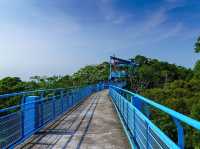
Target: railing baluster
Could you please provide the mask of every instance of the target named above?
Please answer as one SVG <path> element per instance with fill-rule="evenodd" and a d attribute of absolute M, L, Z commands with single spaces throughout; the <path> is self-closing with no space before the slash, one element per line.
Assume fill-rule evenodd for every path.
<path fill-rule="evenodd" d="M 53 114 L 53 118 L 57 117 L 56 116 L 56 108 L 55 104 L 56 100 L 55 102 L 55 97 L 54 95 L 52 102 L 52 104 L 53 108 L 52 106 Z"/>
<path fill-rule="evenodd" d="M 66 94 L 64 89 L 53 89 L 33 91 L 17 93 L 8 94 L 4 95 L 0 95 L 0 99 L 18 96 L 22 96 L 21 103 L 22 104 L 3 109 L 0 109 L 1 119 L 2 120 L 3 119 L 4 121 L 0 121 L 0 123 L 4 123 L 10 125 L 10 119 L 8 118 L 15 118 L 17 122 L 16 121 L 17 124 L 12 123 L 14 124 L 12 125 L 19 125 L 19 130 L 16 130 L 16 132 L 11 132 L 10 134 L 6 134 L 4 138 L 5 140 L 3 144 L 0 144 L 0 147 L 7 148 L 14 148 L 15 145 L 20 143 L 23 141 L 35 132 L 55 119 L 55 118 L 71 108 L 77 104 L 91 94 L 97 90 L 99 90 L 103 89 L 103 85 L 101 85 L 99 89 L 97 86 L 93 85 L 94 86 L 90 86 L 82 88 L 78 88 L 78 87 L 71 89 L 71 92 Z M 12 136 L 12 142 L 9 142 L 8 136 Z M 14 136 L 19 132 L 19 136 Z M 28 96 L 30 95 L 38 95 L 36 96 Z M 1 128 L 4 129 L 5 125 L 3 128 L 1 124 Z M 8 126 L 9 128 L 11 127 L 12 129 L 12 126 Z M 47 96 L 45 98 L 45 95 L 49 95 Z M 50 93 L 51 94 L 46 94 L 46 93 Z M 4 114 L 7 113 L 7 115 Z M 70 90 L 65 90 L 68 91 Z"/>
<path fill-rule="evenodd" d="M 117 87 L 112 87 L 111 85 L 110 90 L 110 94 L 113 99 L 113 102 L 116 103 L 119 110 L 121 116 L 124 121 L 122 122 L 126 125 L 127 129 L 126 132 L 128 131 L 130 136 L 128 136 L 128 138 L 133 137 L 133 141 L 139 148 L 143 147 L 147 149 L 152 148 L 168 148 L 179 149 L 177 148 L 183 149 L 184 147 L 184 132 L 180 120 L 176 119 L 177 118 L 172 117 L 177 127 L 178 135 L 178 145 L 175 143 L 163 132 L 149 120 L 150 114 L 149 108 L 145 100 L 141 97 L 136 94 L 129 94 L 133 96 L 131 96 L 131 100 L 130 102 L 123 96 L 126 91 Z M 129 123 L 129 117 L 132 116 L 132 123 L 130 127 Z M 129 106 L 132 111 L 132 115 L 129 114 Z M 194 126 L 198 128 L 198 125 Z M 143 108 L 144 106 L 144 110 L 143 112 Z"/>
<path fill-rule="evenodd" d="M 128 108 L 129 110 L 128 105 L 128 101 L 127 104 L 127 125 L 129 129 L 129 113 L 128 115 L 129 112 Z"/>
<path fill-rule="evenodd" d="M 41 102 L 41 112 L 40 110 L 41 114 L 41 123 L 38 125 L 41 126 L 44 124 L 44 104 L 45 103 Z M 42 99 L 43 99 L 43 98 L 42 97 Z"/>
<path fill-rule="evenodd" d="M 149 126 L 147 122 L 145 122 L 146 128 L 146 135 L 147 141 L 146 148 L 149 149 Z"/>
<path fill-rule="evenodd" d="M 65 112 L 64 111 L 64 93 L 63 92 L 65 91 L 61 90 L 60 92 L 61 102 L 61 110 L 62 112 L 61 113 Z"/>
<path fill-rule="evenodd" d="M 24 136 L 24 108 L 23 104 L 25 103 L 25 95 L 23 94 L 21 101 L 20 113 L 21 115 L 21 138 L 25 137 Z"/>
<path fill-rule="evenodd" d="M 182 125 L 180 121 L 177 119 L 173 117 L 172 118 L 177 128 L 177 132 L 178 142 L 178 146 L 182 149 L 184 149 L 184 130 Z"/>

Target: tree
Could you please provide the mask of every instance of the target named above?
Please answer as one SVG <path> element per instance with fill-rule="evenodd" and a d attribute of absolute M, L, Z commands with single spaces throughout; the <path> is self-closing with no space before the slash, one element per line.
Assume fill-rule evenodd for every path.
<path fill-rule="evenodd" d="M 199 103 L 193 104 L 191 114 L 191 116 L 198 120 L 200 120 L 200 102 L 197 102 Z M 192 136 L 193 135 L 192 139 L 193 137 L 193 143 L 195 147 L 196 148 L 200 148 L 200 141 L 199 143 L 200 137 L 200 132 L 197 131 L 193 132 Z"/>
<path fill-rule="evenodd" d="M 196 79 L 200 79 L 200 60 L 198 60 L 195 65 L 194 70 L 194 76 Z"/>
<path fill-rule="evenodd" d="M 149 63 L 148 62 L 148 58 L 145 57 L 140 55 L 138 55 L 133 59 L 131 60 L 134 61 L 138 64 L 141 65 Z"/>
<path fill-rule="evenodd" d="M 57 81 L 52 84 L 54 84 L 54 88 L 68 88 L 73 86 L 74 85 L 73 82 L 72 77 L 68 75 L 66 75 L 62 77 Z"/>
<path fill-rule="evenodd" d="M 86 66 L 83 68 L 82 68 L 78 71 L 72 75 L 72 77 L 73 81 L 76 86 L 82 85 L 93 84 L 97 83 L 101 81 L 106 81 L 108 79 L 109 73 L 109 63 L 105 62 L 101 63 L 103 64 L 95 65 L 90 65 Z"/>
<path fill-rule="evenodd" d="M 16 77 L 5 77 L 7 78 L 2 78 L 4 79 L 0 80 L 0 94 L 4 94 L 12 92 L 16 92 L 24 90 L 24 82 L 22 82 L 20 78 Z"/>
<path fill-rule="evenodd" d="M 200 52 L 200 38 L 199 36 L 195 44 L 195 52 L 198 53 Z"/>

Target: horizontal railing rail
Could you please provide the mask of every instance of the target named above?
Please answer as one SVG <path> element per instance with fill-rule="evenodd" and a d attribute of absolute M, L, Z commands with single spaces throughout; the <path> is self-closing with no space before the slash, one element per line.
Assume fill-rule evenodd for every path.
<path fill-rule="evenodd" d="M 198 131 L 200 130 L 200 122 L 175 111 L 157 103 L 153 102 L 153 101 L 142 96 L 123 89 L 115 86 L 110 86 L 110 94 L 115 104 L 121 115 L 124 120 L 126 127 L 130 130 L 129 133 L 131 137 L 132 135 L 133 140 L 139 147 L 144 148 L 154 148 L 152 142 L 152 140 L 148 137 L 153 137 L 154 134 L 154 140 L 158 143 L 160 147 L 156 146 L 156 148 L 179 148 L 183 149 L 184 147 L 184 132 L 183 127 L 181 123 L 184 123 L 194 128 Z M 175 143 L 165 134 L 156 126 L 148 119 L 148 116 L 150 111 L 147 109 L 145 110 L 149 112 L 146 114 L 142 111 L 143 106 L 148 107 L 144 105 L 146 105 L 158 109 L 170 116 L 173 120 L 177 129 L 178 142 L 177 144 Z M 141 140 L 139 139 L 143 138 L 145 142 L 147 143 L 142 145 Z M 143 124 L 145 127 L 145 129 L 141 130 L 142 126 Z M 131 97 L 128 100 L 127 97 Z M 147 133 L 145 134 L 142 133 Z"/>
<path fill-rule="evenodd" d="M 74 89 L 77 89 L 85 87 L 86 86 L 72 86 L 74 87 L 63 88 L 49 89 L 42 89 L 31 91 L 25 91 L 21 92 L 11 93 L 0 95 L 0 99 L 5 99 L 10 97 L 19 96 L 33 94 L 38 93 L 42 94 L 40 93 L 50 92 L 54 92 L 63 90 L 66 91 Z"/>
<path fill-rule="evenodd" d="M 122 91 L 128 94 L 133 96 L 131 97 L 138 97 L 142 102 L 147 104 L 160 110 L 171 116 L 172 116 L 185 123 L 199 130 L 200 130 L 200 122 L 196 120 L 182 114 L 171 109 L 164 106 L 153 101 L 142 96 L 138 94 L 136 94 L 127 90 L 114 86 L 111 87 L 117 90 Z"/>
<path fill-rule="evenodd" d="M 0 148 L 10 148 L 22 142 L 28 138 L 33 134 L 39 130 L 44 127 L 49 123 L 55 120 L 64 113 L 68 111 L 77 105 L 81 102 L 88 96 L 94 92 L 107 88 L 109 88 L 109 94 L 112 98 L 112 100 L 122 120 L 122 122 L 126 129 L 127 134 L 132 146 L 140 148 L 148 148 L 152 149 L 157 148 L 175 148 L 173 149 L 179 148 L 184 149 L 184 132 L 182 122 L 200 131 L 200 122 L 168 108 L 142 96 L 123 89 L 120 87 L 124 86 L 124 82 L 117 82 L 115 83 L 108 83 L 93 85 L 85 87 L 81 87 L 66 89 L 61 88 L 57 89 L 42 90 L 0 95 L 0 99 L 4 99 L 17 96 L 22 96 L 21 104 L 5 108 L 0 110 Z M 147 109 L 147 113 L 145 113 L 143 108 L 147 108 L 152 107 L 157 109 L 165 113 L 170 116 L 173 120 L 177 128 L 178 144 L 173 141 L 149 119 L 148 114 L 149 110 Z M 47 92 L 46 96 L 43 92 Z"/>
<path fill-rule="evenodd" d="M 67 90 L 63 89 L 55 89 L 45 90 L 33 91 L 1 95 L 1 99 L 16 96 L 23 95 L 22 99 L 21 104 L 12 106 L 4 109 L 0 109 L 0 148 L 11 148 L 15 146 L 20 143 L 45 126 L 56 119 L 64 113 L 70 110 L 84 100 L 88 96 L 94 92 L 104 89 L 104 87 L 101 83 L 96 85 L 93 85 L 85 87 L 72 88 Z M 50 92 L 49 96 L 43 96 L 42 92 Z M 29 95 L 33 93 L 41 93 L 37 95 Z M 54 92 L 58 92 L 55 95 Z"/>

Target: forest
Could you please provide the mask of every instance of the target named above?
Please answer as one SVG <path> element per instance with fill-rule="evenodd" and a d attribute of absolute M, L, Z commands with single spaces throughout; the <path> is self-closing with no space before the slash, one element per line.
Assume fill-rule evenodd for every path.
<path fill-rule="evenodd" d="M 155 59 L 148 58 L 140 55 L 134 57 L 130 57 L 131 61 L 137 62 L 138 66 L 134 71 L 134 78 L 130 78 L 128 81 L 127 89 L 137 92 L 146 97 L 157 102 L 195 119 L 200 121 L 200 60 L 197 61 L 193 69 L 186 68 L 182 66 L 178 66 L 174 64 L 172 64 Z M 16 92 L 34 90 L 40 89 L 61 88 L 66 88 L 74 86 L 83 86 L 100 82 L 108 81 L 109 73 L 109 67 L 110 67 L 108 62 L 104 62 L 97 65 L 89 65 L 82 68 L 72 75 L 58 76 L 46 77 L 48 76 L 35 76 L 31 77 L 29 81 L 23 81 L 18 77 L 5 77 L 0 80 L 0 95 L 5 94 Z M 151 117 L 152 121 L 153 121 L 173 139 L 176 140 L 176 129 L 170 118 L 165 116 L 162 112 L 151 109 L 152 114 Z M 186 148 L 200 148 L 200 133 L 196 132 L 191 128 L 185 125 L 185 132 Z M 7 100 L 5 101 L 0 101 L 0 109 L 19 103 L 21 101 L 15 100 L 13 101 Z M 199 37 L 195 45 L 195 52 L 200 52 L 200 39 Z"/>

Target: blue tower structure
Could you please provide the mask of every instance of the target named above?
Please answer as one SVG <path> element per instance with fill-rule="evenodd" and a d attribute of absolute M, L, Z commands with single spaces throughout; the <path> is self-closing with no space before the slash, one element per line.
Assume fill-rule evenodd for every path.
<path fill-rule="evenodd" d="M 135 62 L 129 60 L 125 60 L 114 56 L 110 56 L 110 70 L 109 81 L 113 83 L 119 83 L 119 82 L 123 83 L 123 86 L 126 86 L 127 79 L 130 77 L 131 73 L 129 73 L 130 68 L 133 69 L 138 66 L 137 65 Z"/>

